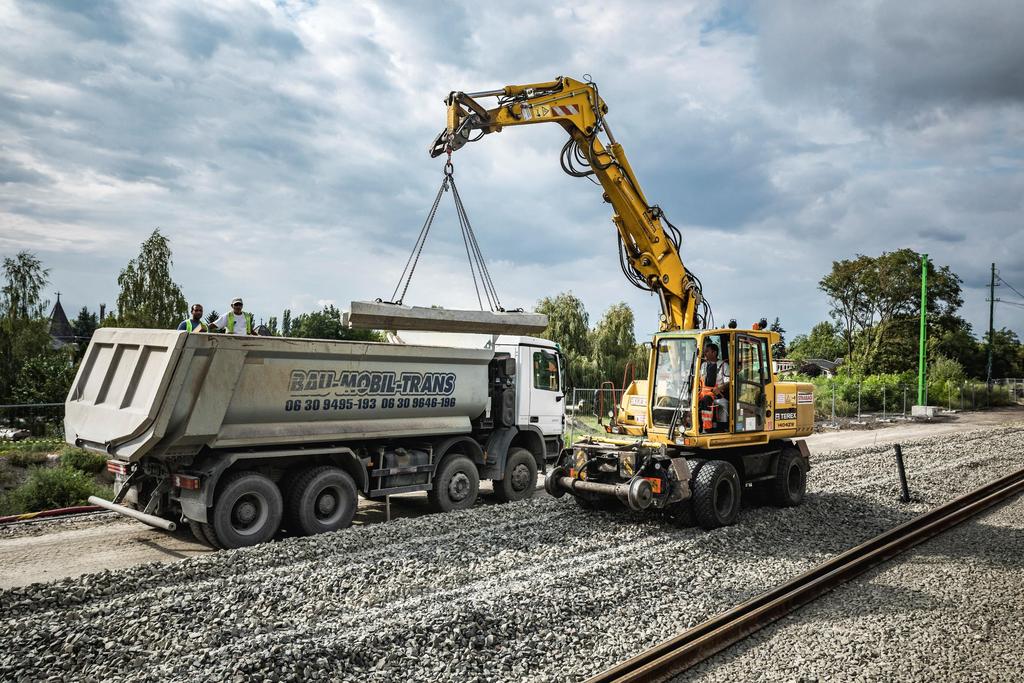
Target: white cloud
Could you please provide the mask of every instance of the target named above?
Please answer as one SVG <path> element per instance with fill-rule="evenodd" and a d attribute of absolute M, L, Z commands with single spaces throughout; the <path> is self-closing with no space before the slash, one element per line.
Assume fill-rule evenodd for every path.
<path fill-rule="evenodd" d="M 805 330 L 826 314 L 827 304 L 815 285 L 834 259 L 908 246 L 927 251 L 965 277 L 967 318 L 979 329 L 987 313 L 980 284 L 993 259 L 1009 281 L 1024 285 L 1024 240 L 1019 224 L 1024 175 L 1017 39 L 1007 41 L 1024 14 L 1016 5 L 986 2 L 973 11 L 952 2 L 935 10 L 931 34 L 904 20 L 917 11 L 888 2 L 749 10 L 741 3 L 522 2 L 514 6 L 462 2 L 430 6 L 394 2 L 312 3 L 101 3 L 82 13 L 38 3 L 0 5 L 0 252 L 33 248 L 52 270 L 53 288 L 73 292 L 69 307 L 115 300 L 117 273 L 155 226 L 172 237 L 178 281 L 188 297 L 222 309 L 238 293 L 263 317 L 390 295 L 440 182 L 440 164 L 425 151 L 444 122 L 443 98 L 450 89 L 473 90 L 591 73 L 610 107 L 609 121 L 648 194 L 683 231 L 685 264 L 701 276 L 719 322 L 779 316 L 791 333 Z M 585 301 L 594 319 L 619 299 L 635 306 L 639 333 L 656 328 L 657 301 L 628 285 L 619 270 L 609 209 L 593 184 L 563 175 L 557 161 L 565 132 L 544 126 L 502 131 L 460 151 L 455 159 L 458 184 L 505 306 L 529 308 L 538 298 L 571 289 Z M 440 215 L 407 299 L 410 303 L 473 306 L 476 300 L 450 205 Z M 1024 309 L 999 310 L 1001 324 L 1023 326 Z M 943 44 L 951 54 L 934 63 L 911 58 L 936 54 Z"/>

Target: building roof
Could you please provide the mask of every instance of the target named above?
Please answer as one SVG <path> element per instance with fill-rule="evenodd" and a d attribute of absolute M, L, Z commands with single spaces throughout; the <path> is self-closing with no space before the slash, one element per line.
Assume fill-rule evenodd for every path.
<path fill-rule="evenodd" d="M 57 301 L 52 310 L 50 316 L 50 322 L 49 333 L 52 338 L 57 341 L 66 342 L 74 341 L 75 335 L 74 331 L 64 311 L 58 294 Z"/>

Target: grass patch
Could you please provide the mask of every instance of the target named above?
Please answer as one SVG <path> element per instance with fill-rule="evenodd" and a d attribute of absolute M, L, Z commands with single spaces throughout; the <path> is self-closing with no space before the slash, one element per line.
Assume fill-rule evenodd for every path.
<path fill-rule="evenodd" d="M 50 449 L 44 450 L 26 450 L 10 452 L 6 457 L 8 462 L 14 466 L 24 468 L 41 465 L 47 462 Z"/>
<path fill-rule="evenodd" d="M 9 492 L 0 502 L 0 510 L 5 514 L 15 514 L 87 504 L 87 497 L 95 495 L 110 499 L 113 489 L 95 482 L 91 476 L 79 470 L 67 467 L 56 468 L 34 468 L 30 471 L 28 480 L 19 487 Z"/>

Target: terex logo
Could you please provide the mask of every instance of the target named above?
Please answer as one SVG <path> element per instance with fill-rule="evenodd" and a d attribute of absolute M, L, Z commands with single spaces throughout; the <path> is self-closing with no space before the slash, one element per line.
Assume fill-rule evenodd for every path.
<path fill-rule="evenodd" d="M 405 372 L 398 374 L 392 371 L 346 371 L 324 370 L 294 370 L 290 373 L 289 392 L 294 393 L 326 395 L 331 391 L 338 396 L 366 396 L 370 395 L 389 396 L 398 394 L 420 396 L 448 396 L 454 392 L 456 380 L 455 373 L 427 373 Z"/>

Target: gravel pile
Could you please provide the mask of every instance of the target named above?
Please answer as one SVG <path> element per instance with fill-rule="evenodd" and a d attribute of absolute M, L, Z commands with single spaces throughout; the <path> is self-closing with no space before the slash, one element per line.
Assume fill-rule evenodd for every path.
<path fill-rule="evenodd" d="M 1024 465 L 1024 426 L 958 434 L 903 445 L 914 502 L 901 505 L 891 448 L 884 446 L 813 456 L 809 498 L 800 508 L 747 507 L 735 526 L 710 532 L 675 528 L 652 516 L 581 511 L 570 498 L 540 499 L 417 518 L 190 559 L 171 565 L 148 565 L 0 592 L 0 631 L 7 634 L 0 655 L 0 680 L 79 679 L 256 681 L 300 677 L 311 680 L 575 681 L 613 664 L 928 508 Z"/>

